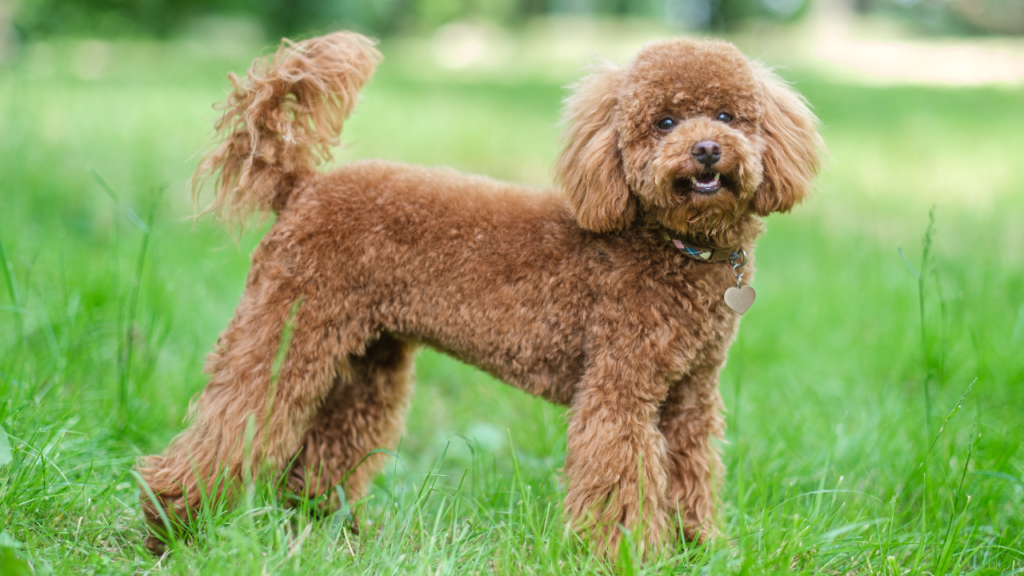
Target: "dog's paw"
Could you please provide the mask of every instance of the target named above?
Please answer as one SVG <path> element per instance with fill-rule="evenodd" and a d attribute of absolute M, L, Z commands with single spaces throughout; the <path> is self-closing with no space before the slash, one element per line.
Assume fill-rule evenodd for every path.
<path fill-rule="evenodd" d="M 669 517 L 668 512 L 658 498 L 646 494 L 642 501 L 637 490 L 621 486 L 616 486 L 591 496 L 570 493 L 567 497 L 566 506 L 572 528 L 588 542 L 595 553 L 612 558 L 618 555 L 624 540 L 633 547 L 633 551 L 642 557 L 660 549 L 669 539 Z"/>
<path fill-rule="evenodd" d="M 144 540 L 144 544 L 147 550 L 154 556 L 161 556 L 167 552 L 167 546 L 164 540 L 159 537 L 154 535 L 150 535 Z"/>

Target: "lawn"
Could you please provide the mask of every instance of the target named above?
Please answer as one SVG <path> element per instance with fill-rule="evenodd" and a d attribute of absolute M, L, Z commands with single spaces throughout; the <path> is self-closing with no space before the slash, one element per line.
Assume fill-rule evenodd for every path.
<path fill-rule="evenodd" d="M 367 499 L 320 520 L 279 503 L 270 484 L 255 486 L 239 507 L 207 510 L 195 532 L 159 560 L 147 554 L 132 465 L 138 456 L 160 451 L 182 426 L 189 401 L 204 384 L 201 365 L 242 292 L 250 252 L 267 224 L 235 237 L 208 218 L 192 224 L 184 186 L 207 136 L 230 69 L 243 71 L 255 47 L 219 51 L 188 43 L 81 44 L 69 41 L 27 46 L 21 62 L 0 71 L 0 281 L 0 573 L 66 574 L 627 573 L 1015 574 L 1024 572 L 1024 219 L 1024 90 L 1005 88 L 944 89 L 847 85 L 798 69 L 784 72 L 817 108 L 832 158 L 813 199 L 789 215 L 772 216 L 758 250 L 758 301 L 746 317 L 721 378 L 729 426 L 723 451 L 728 473 L 717 501 L 723 537 L 703 547 L 680 544 L 663 556 L 641 563 L 627 544 L 615 563 L 598 562 L 562 524 L 560 470 L 565 454 L 565 412 L 428 350 L 418 356 L 416 393 L 402 445 Z M 374 157 L 441 165 L 544 186 L 557 150 L 559 105 L 571 77 L 475 75 L 422 71 L 385 43 L 387 59 L 346 128 L 338 161 Z M 358 509 L 360 533 L 344 528 L 349 509 Z"/>

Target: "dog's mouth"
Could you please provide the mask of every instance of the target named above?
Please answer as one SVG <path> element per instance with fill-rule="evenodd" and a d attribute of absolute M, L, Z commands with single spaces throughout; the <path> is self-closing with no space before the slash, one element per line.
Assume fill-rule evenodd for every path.
<path fill-rule="evenodd" d="M 722 188 L 721 173 L 703 173 L 697 175 L 686 177 L 677 177 L 673 182 L 673 188 L 678 193 L 683 193 L 692 192 L 704 195 L 711 195 L 716 193 Z"/>

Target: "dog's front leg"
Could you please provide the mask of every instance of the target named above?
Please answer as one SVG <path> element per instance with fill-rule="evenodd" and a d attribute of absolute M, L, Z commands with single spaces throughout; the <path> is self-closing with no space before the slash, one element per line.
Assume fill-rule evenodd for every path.
<path fill-rule="evenodd" d="M 598 550 L 613 555 L 622 536 L 621 526 L 630 530 L 636 542 L 648 550 L 660 544 L 667 525 L 667 501 L 666 442 L 658 427 L 658 414 L 666 389 L 652 374 L 625 379 L 621 366 L 592 369 L 584 378 L 573 401 L 573 411 L 568 432 L 568 452 L 565 471 L 569 484 L 564 509 L 578 530 L 589 533 Z"/>
<path fill-rule="evenodd" d="M 662 409 L 660 427 L 667 441 L 669 482 L 668 505 L 683 522 L 683 531 L 687 540 L 702 542 L 718 533 L 714 524 L 714 495 L 716 487 L 723 481 L 724 471 L 718 451 L 713 444 L 714 439 L 721 439 L 724 429 L 724 422 L 721 416 L 722 404 L 718 386 L 718 373 L 721 362 L 698 367 L 671 388 Z"/>

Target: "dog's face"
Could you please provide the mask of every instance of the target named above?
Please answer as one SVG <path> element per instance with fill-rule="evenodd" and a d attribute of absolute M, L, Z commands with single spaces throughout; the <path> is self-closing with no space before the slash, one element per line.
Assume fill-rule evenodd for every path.
<path fill-rule="evenodd" d="M 639 213 L 672 231 L 704 237 L 723 232 L 748 212 L 764 215 L 776 211 L 787 211 L 807 194 L 818 165 L 821 140 L 816 131 L 816 120 L 801 98 L 771 72 L 749 62 L 734 46 L 720 41 L 675 40 L 648 45 L 626 68 L 608 66 L 583 79 L 567 102 L 568 130 L 566 148 L 558 162 L 558 173 L 580 226 L 601 233 L 628 226 Z"/>

